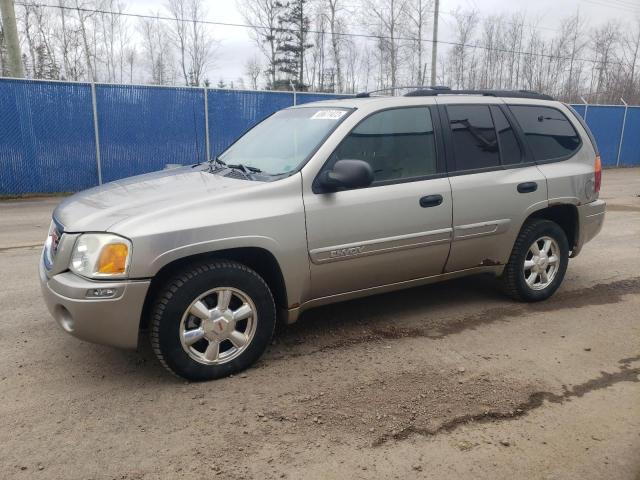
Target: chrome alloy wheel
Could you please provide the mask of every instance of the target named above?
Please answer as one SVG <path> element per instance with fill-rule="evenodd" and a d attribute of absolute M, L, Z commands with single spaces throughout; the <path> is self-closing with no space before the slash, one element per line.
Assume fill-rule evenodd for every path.
<path fill-rule="evenodd" d="M 533 242 L 526 254 L 523 266 L 523 272 L 526 283 L 532 290 L 542 290 L 549 286 L 553 281 L 558 271 L 560 262 L 560 250 L 556 241 L 548 236 L 544 236 Z"/>
<path fill-rule="evenodd" d="M 221 287 L 212 289 L 198 296 L 186 310 L 182 317 L 179 329 L 180 340 L 183 348 L 190 357 L 201 364 L 210 365 L 219 365 L 229 362 L 244 352 L 251 342 L 255 334 L 257 321 L 256 307 L 250 297 L 240 290 L 229 287 Z"/>

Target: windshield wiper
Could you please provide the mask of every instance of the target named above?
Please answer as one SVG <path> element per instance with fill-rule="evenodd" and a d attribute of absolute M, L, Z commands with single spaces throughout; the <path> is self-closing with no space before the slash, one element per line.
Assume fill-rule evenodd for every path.
<path fill-rule="evenodd" d="M 251 166 L 239 163 L 237 164 L 231 164 L 225 165 L 229 168 L 236 169 L 238 169 L 248 174 L 253 173 L 262 173 L 262 170 L 256 167 Z"/>
<path fill-rule="evenodd" d="M 227 168 L 241 171 L 249 179 L 252 173 L 262 173 L 262 170 L 256 167 L 251 166 L 240 163 L 234 164 L 228 164 L 220 159 L 218 155 L 209 161 L 212 172 L 215 164 L 221 168 Z"/>
<path fill-rule="evenodd" d="M 214 165 L 217 165 L 222 168 L 227 166 L 225 162 L 220 159 L 218 155 L 215 157 L 210 159 L 209 162 L 210 167 L 210 171 L 213 171 L 214 167 Z"/>

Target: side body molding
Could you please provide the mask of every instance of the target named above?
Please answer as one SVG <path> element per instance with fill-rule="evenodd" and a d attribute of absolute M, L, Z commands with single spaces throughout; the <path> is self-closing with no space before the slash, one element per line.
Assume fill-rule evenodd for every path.
<path fill-rule="evenodd" d="M 324 263 L 348 260 L 355 257 L 361 257 L 386 253 L 393 251 L 403 250 L 442 243 L 446 243 L 451 240 L 452 228 L 445 228 L 431 231 L 388 237 L 322 248 L 314 249 L 309 252 L 311 260 L 314 264 L 320 264 Z"/>

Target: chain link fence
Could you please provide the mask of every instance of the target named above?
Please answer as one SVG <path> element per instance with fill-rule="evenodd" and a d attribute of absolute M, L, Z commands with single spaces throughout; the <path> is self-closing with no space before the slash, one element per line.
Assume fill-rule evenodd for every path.
<path fill-rule="evenodd" d="M 210 89 L 200 88 L 76 83 L 70 82 L 0 79 L 0 196 L 79 191 L 106 182 L 163 168 L 168 164 L 187 164 L 204 160 L 218 154 L 250 127 L 275 111 L 292 105 L 339 97 L 328 94 Z M 575 105 L 576 110 L 585 118 L 597 138 L 604 166 L 640 166 L 640 107 L 586 105 Z"/>

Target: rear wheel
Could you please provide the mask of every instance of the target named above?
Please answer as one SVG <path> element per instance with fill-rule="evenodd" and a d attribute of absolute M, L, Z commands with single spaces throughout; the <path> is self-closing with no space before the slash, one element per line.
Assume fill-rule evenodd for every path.
<path fill-rule="evenodd" d="M 241 264 L 235 262 L 219 261 L 194 265 L 176 276 L 165 286 L 154 306 L 151 322 L 151 341 L 154 351 L 164 366 L 177 375 L 192 380 L 208 380 L 230 375 L 248 367 L 263 353 L 272 337 L 276 321 L 276 315 L 273 297 L 266 283 L 256 272 Z"/>
<path fill-rule="evenodd" d="M 534 302 L 549 298 L 559 287 L 565 275 L 568 263 L 569 253 L 568 241 L 562 228 L 554 222 L 542 219 L 534 219 L 525 223 L 515 243 L 511 256 L 502 276 L 505 291 L 512 297 L 523 301 Z"/>

